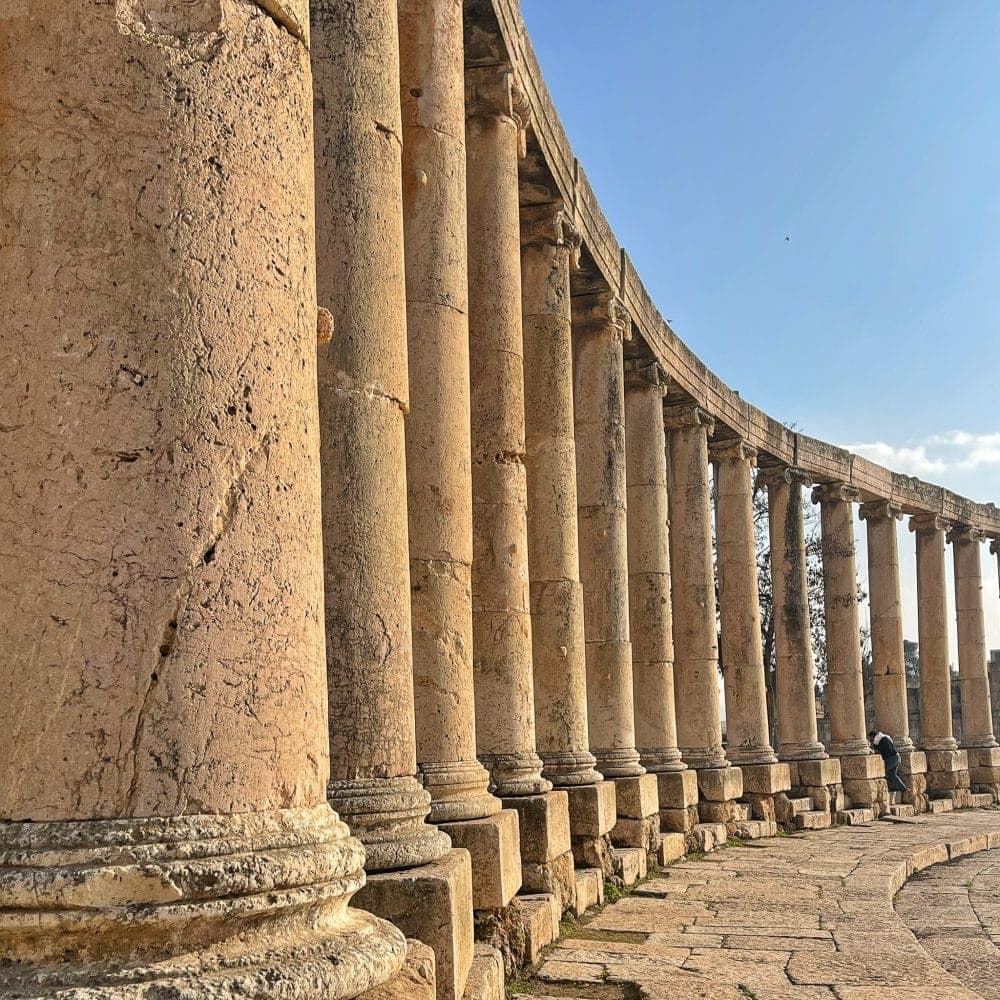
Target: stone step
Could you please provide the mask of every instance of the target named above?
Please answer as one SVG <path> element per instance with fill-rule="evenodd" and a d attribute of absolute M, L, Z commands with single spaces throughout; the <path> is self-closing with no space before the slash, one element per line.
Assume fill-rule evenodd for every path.
<path fill-rule="evenodd" d="M 534 965 L 541 956 L 541 951 L 559 937 L 559 929 L 560 903 L 558 897 L 551 893 L 517 895 L 521 908 L 525 939 L 525 961 L 530 965 Z"/>
<path fill-rule="evenodd" d="M 734 836 L 741 840 L 751 840 L 775 836 L 777 832 L 777 823 L 773 821 L 759 820 L 747 820 L 736 822 Z"/>
<path fill-rule="evenodd" d="M 700 823 L 695 825 L 692 832 L 692 838 L 695 844 L 695 849 L 703 853 L 709 853 L 724 845 L 728 839 L 728 833 L 725 823 Z"/>
<path fill-rule="evenodd" d="M 645 850 L 641 848 L 612 848 L 612 871 L 627 886 L 634 885 L 641 879 L 645 877 L 647 869 L 647 858 Z"/>
<path fill-rule="evenodd" d="M 733 820 L 738 823 L 752 820 L 752 808 L 750 804 L 737 801 L 733 803 Z"/>
<path fill-rule="evenodd" d="M 842 810 L 837 813 L 837 822 L 844 825 L 859 825 L 874 822 L 875 816 L 874 811 L 869 808 L 861 808 L 854 807 Z"/>
<path fill-rule="evenodd" d="M 795 825 L 797 829 L 804 830 L 816 830 L 829 828 L 832 824 L 832 817 L 829 812 L 817 810 L 807 810 L 795 814 Z"/>
<path fill-rule="evenodd" d="M 491 946 L 476 942 L 474 949 L 474 956 L 467 980 L 463 1000 L 503 1000 L 505 993 L 505 983 L 503 957 L 499 951 Z"/>
<path fill-rule="evenodd" d="M 668 865 L 684 857 L 687 852 L 686 839 L 684 833 L 670 832 L 662 832 L 660 846 L 657 851 L 657 863 L 662 866 Z"/>
<path fill-rule="evenodd" d="M 800 814 L 815 811 L 814 800 L 810 797 L 804 797 L 791 798 L 788 800 L 792 810 L 793 816 L 797 816 Z"/>
<path fill-rule="evenodd" d="M 942 799 L 931 799 L 928 804 L 930 812 L 936 814 L 950 812 L 954 810 L 954 804 L 951 798 L 944 798 Z"/>
<path fill-rule="evenodd" d="M 573 911 L 577 917 L 582 916 L 590 908 L 604 902 L 604 876 L 602 870 L 598 868 L 577 868 L 575 872 L 575 900 Z"/>
<path fill-rule="evenodd" d="M 905 804 L 894 804 L 889 807 L 889 815 L 893 817 L 904 818 L 912 818 L 916 814 L 914 806 Z"/>
<path fill-rule="evenodd" d="M 994 796 L 990 793 L 979 793 L 973 792 L 970 796 L 970 807 L 975 808 L 985 808 L 994 805 Z"/>

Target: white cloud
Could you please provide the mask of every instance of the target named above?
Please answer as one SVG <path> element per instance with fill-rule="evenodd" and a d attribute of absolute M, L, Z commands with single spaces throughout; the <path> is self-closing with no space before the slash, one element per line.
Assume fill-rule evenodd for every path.
<path fill-rule="evenodd" d="M 935 434 L 904 445 L 895 445 L 880 441 L 850 444 L 843 447 L 855 453 L 901 473 L 923 477 L 933 477 L 949 471 L 978 469 L 987 466 L 1000 466 L 1000 433 L 977 434 L 957 430 Z"/>

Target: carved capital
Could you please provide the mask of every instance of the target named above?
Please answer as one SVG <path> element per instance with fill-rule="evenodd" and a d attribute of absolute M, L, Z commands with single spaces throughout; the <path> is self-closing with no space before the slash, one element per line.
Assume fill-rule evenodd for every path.
<path fill-rule="evenodd" d="M 796 467 L 777 465 L 771 465 L 760 468 L 759 474 L 765 486 L 784 484 L 810 488 L 813 484 L 812 475 L 806 470 Z"/>
<path fill-rule="evenodd" d="M 525 206 L 521 208 L 521 241 L 523 246 L 536 245 L 568 248 L 570 255 L 570 267 L 579 268 L 580 250 L 582 243 L 582 236 L 573 224 L 565 207 L 562 202 L 551 202 L 539 205 Z"/>
<path fill-rule="evenodd" d="M 631 339 L 631 317 L 623 302 L 613 292 L 601 292 L 592 295 L 576 296 L 572 297 L 572 319 L 574 332 L 603 333 L 626 340 Z"/>
<path fill-rule="evenodd" d="M 647 389 L 651 387 L 658 389 L 661 395 L 665 394 L 670 383 L 670 379 L 657 360 L 649 358 L 625 359 L 624 365 L 626 389 Z"/>
<path fill-rule="evenodd" d="M 757 460 L 758 452 L 756 448 L 749 444 L 741 438 L 729 438 L 709 442 L 709 458 L 713 463 L 730 462 L 747 462 L 751 465 L 755 465 Z"/>
<path fill-rule="evenodd" d="M 518 85 L 512 68 L 506 64 L 467 67 L 465 72 L 466 112 L 467 117 L 490 117 L 507 118 L 514 122 L 520 137 L 521 155 L 524 155 L 524 133 L 530 121 L 530 107 L 525 94 Z"/>
<path fill-rule="evenodd" d="M 901 506 L 894 502 L 883 500 L 864 502 L 859 506 L 859 519 L 865 521 L 888 520 L 902 520 L 903 514 Z"/>
<path fill-rule="evenodd" d="M 909 530 L 918 533 L 930 533 L 938 531 L 946 531 L 950 528 L 950 523 L 947 519 L 940 515 L 934 514 L 920 514 L 911 516 L 909 523 Z"/>
<path fill-rule="evenodd" d="M 948 542 L 953 543 L 960 543 L 969 542 L 978 544 L 986 540 L 986 536 L 985 532 L 978 528 L 972 526 L 959 524 L 952 527 L 948 532 L 946 537 Z"/>
<path fill-rule="evenodd" d="M 694 404 L 684 403 L 664 407 L 664 426 L 667 431 L 674 431 L 699 428 L 704 428 L 706 434 L 711 435 L 714 430 L 714 418 L 706 411 Z"/>
<path fill-rule="evenodd" d="M 844 482 L 832 482 L 818 485 L 814 487 L 811 498 L 813 503 L 819 504 L 841 502 L 856 503 L 860 501 L 861 495 L 858 489 Z"/>

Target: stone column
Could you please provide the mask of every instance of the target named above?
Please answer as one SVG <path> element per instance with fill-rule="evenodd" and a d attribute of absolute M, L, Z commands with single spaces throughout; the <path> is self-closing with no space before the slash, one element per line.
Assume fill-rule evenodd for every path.
<path fill-rule="evenodd" d="M 629 626 L 629 587 L 623 340 L 631 335 L 630 318 L 621 301 L 609 291 L 573 298 L 573 370 L 581 575 L 584 586 L 588 710 L 592 748 L 602 774 L 615 779 L 618 823 L 611 839 L 630 846 L 645 846 L 644 834 L 658 810 L 655 777 L 647 777 L 635 746 L 631 644 Z M 622 822 L 636 830 L 636 838 L 624 838 Z"/>
<path fill-rule="evenodd" d="M 6 774 L 0 790 L 0 995 L 182 996 L 197 1000 L 243 997 L 260 982 L 286 998 L 352 997 L 394 974 L 405 956 L 404 937 L 387 923 L 345 905 L 363 882 L 363 851 L 325 802 L 327 759 L 315 358 L 317 322 L 313 252 L 312 114 L 306 3 L 288 2 L 277 19 L 260 4 L 146 4 L 36 0 L 4 9 L 0 77 L 4 108 L 6 238 L 1 243 L 0 370 L 8 425 L 0 436 L 3 537 L 0 559 L 0 754 Z"/>
<path fill-rule="evenodd" d="M 836 482 L 815 486 L 811 497 L 821 508 L 822 558 L 827 649 L 827 709 L 830 719 L 831 739 L 827 750 L 840 759 L 845 794 L 855 803 L 882 812 L 888 808 L 888 794 L 881 758 L 870 750 L 867 737 L 863 688 L 853 507 L 860 499 L 860 491 L 844 483 Z"/>
<path fill-rule="evenodd" d="M 769 736 L 757 568 L 757 552 L 754 524 L 752 466 L 756 464 L 757 450 L 737 437 L 713 441 L 708 450 L 713 465 L 716 521 L 716 542 L 723 668 L 727 726 L 727 758 L 741 767 L 745 794 L 768 798 L 791 787 L 788 764 L 778 764 Z M 773 804 L 757 803 L 764 811 L 763 819 L 773 819 Z"/>
<path fill-rule="evenodd" d="M 874 681 L 875 718 L 877 727 L 890 735 L 900 754 L 914 749 L 909 732 L 903 640 L 903 629 L 896 524 L 902 517 L 900 505 L 885 501 L 862 503 L 858 514 L 867 526 L 867 545 L 872 654 Z"/>
<path fill-rule="evenodd" d="M 319 377 L 327 651 L 331 749 L 330 801 L 366 846 L 368 871 L 404 868 L 437 860 L 450 848 L 448 837 L 425 823 L 431 798 L 416 779 L 404 431 L 408 392 L 401 180 L 401 136 L 396 0 L 360 0 L 345 4 L 314 4 L 312 46 L 315 104 L 317 214 L 317 280 L 319 304 L 333 315 L 334 335 L 319 351 Z"/>
<path fill-rule="evenodd" d="M 970 780 L 976 789 L 996 794 L 1000 788 L 1000 753 L 993 729 L 991 696 L 987 663 L 980 548 L 985 537 L 982 532 L 967 526 L 957 526 L 947 535 L 953 549 L 962 723 L 962 748 L 966 751 L 970 768 Z"/>
<path fill-rule="evenodd" d="M 683 763 L 677 744 L 673 667 L 674 653 L 670 593 L 669 523 L 666 458 L 666 444 L 662 407 L 669 378 L 653 358 L 626 361 L 625 409 L 630 631 L 633 653 L 633 690 L 637 742 L 642 765 L 657 777 L 661 825 L 667 831 L 688 832 L 696 821 L 697 775 Z"/>
<path fill-rule="evenodd" d="M 950 524 L 943 518 L 929 513 L 911 517 L 909 526 L 916 536 L 917 587 L 918 593 L 918 633 L 920 664 L 921 745 L 927 756 L 928 771 L 927 780 L 928 788 L 939 797 L 951 797 L 949 793 L 962 789 L 962 774 L 968 788 L 967 756 L 960 751 L 953 735 L 945 557 L 945 533 Z"/>
<path fill-rule="evenodd" d="M 665 426 L 668 433 L 668 476 L 671 517 L 670 558 L 673 570 L 671 583 L 675 655 L 674 671 L 678 744 L 685 762 L 697 770 L 702 811 L 707 803 L 729 803 L 743 795 L 742 772 L 728 762 L 723 751 L 718 676 L 718 648 L 712 546 L 708 438 L 715 426 L 711 417 L 697 406 L 684 404 L 664 408 Z"/>

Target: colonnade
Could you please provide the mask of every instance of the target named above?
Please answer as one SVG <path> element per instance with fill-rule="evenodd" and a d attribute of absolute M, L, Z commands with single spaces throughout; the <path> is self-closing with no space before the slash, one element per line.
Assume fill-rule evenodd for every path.
<path fill-rule="evenodd" d="M 110 4 L 41 1 L 7 22 L 0 81 L 14 111 L 0 126 L 16 167 L 5 197 L 17 222 L 0 254 L 4 341 L 0 350 L 4 544 L 0 549 L 0 760 L 0 988 L 12 997 L 83 987 L 101 996 L 220 996 L 355 997 L 371 987 L 414 995 L 405 935 L 432 948 L 438 996 L 497 995 L 498 981 L 475 971 L 474 934 L 500 944 L 495 928 L 587 907 L 609 876 L 627 880 L 669 851 L 770 832 L 802 811 L 830 817 L 888 809 L 883 768 L 866 741 L 854 531 L 855 507 L 867 525 L 876 716 L 903 753 L 911 807 L 1000 790 L 1000 753 L 991 726 L 978 528 L 818 475 L 761 449 L 681 386 L 587 246 L 572 198 L 540 196 L 525 167 L 534 110 L 514 64 L 468 59 L 459 0 L 387 0 Z M 908 736 L 896 523 L 907 511 L 916 537 L 923 729 L 919 749 Z M 802 505 L 811 484 L 821 512 L 830 745 L 819 742 Z M 775 625 L 775 720 L 768 717 L 753 513 L 754 475 L 767 490 Z M 960 748 L 951 730 L 945 543 L 953 547 L 964 737 Z"/>

